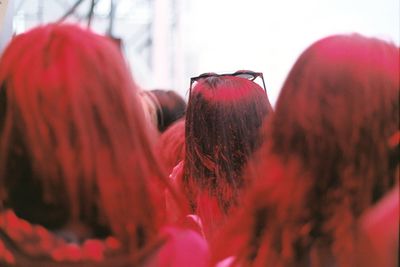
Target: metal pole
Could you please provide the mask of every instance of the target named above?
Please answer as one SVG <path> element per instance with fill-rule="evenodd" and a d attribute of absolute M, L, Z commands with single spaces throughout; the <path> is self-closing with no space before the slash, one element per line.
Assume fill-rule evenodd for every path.
<path fill-rule="evenodd" d="M 88 14 L 88 16 L 87 27 L 90 28 L 93 15 L 94 9 L 96 2 L 95 0 L 91 0 L 91 3 L 90 8 Z"/>
<path fill-rule="evenodd" d="M 109 20 L 109 24 L 108 28 L 107 33 L 109 36 L 113 36 L 114 23 L 115 17 L 115 11 L 116 7 L 115 0 L 110 0 L 110 5 Z"/>
<path fill-rule="evenodd" d="M 76 8 L 84 1 L 82 0 L 77 0 L 75 4 L 57 21 L 59 23 L 63 21 L 76 10 Z"/>

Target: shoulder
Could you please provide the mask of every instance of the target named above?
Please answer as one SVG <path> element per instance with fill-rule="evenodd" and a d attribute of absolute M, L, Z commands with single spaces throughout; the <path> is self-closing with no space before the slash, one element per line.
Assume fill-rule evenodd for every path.
<path fill-rule="evenodd" d="M 399 189 L 397 185 L 396 187 L 385 196 L 375 205 L 364 213 L 359 222 L 360 226 L 361 234 L 364 234 L 368 239 L 373 240 L 375 244 L 385 245 L 389 242 L 393 241 L 398 236 L 399 232 Z"/>
<path fill-rule="evenodd" d="M 234 264 L 235 257 L 231 256 L 231 257 L 226 258 L 217 263 L 215 267 L 228 267 L 232 266 L 233 262 Z"/>
<path fill-rule="evenodd" d="M 161 247 L 154 260 L 157 262 L 153 266 L 190 267 L 199 267 L 208 266 L 209 256 L 209 250 L 207 242 L 198 234 L 192 230 L 176 228 L 177 227 L 167 227 L 163 229 L 162 234 L 167 236 L 167 240 L 163 247 Z"/>

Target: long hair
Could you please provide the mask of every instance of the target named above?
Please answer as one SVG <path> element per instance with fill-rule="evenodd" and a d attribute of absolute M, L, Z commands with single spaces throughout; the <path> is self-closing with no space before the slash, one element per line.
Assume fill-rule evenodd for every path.
<path fill-rule="evenodd" d="M 217 200 L 218 207 L 223 214 L 227 214 L 231 208 L 237 205 L 239 192 L 245 185 L 245 179 L 242 175 L 242 171 L 250 155 L 259 144 L 259 128 L 264 117 L 271 113 L 272 109 L 267 96 L 263 89 L 254 82 L 241 78 L 229 76 L 210 77 L 200 81 L 193 89 L 191 93 L 187 110 L 185 138 L 186 142 L 186 151 L 184 165 L 184 182 L 186 191 L 194 211 L 196 211 L 196 198 L 199 192 L 203 192 Z"/>
<path fill-rule="evenodd" d="M 17 214 L 34 223 L 39 223 L 51 229 L 59 227 L 70 221 L 80 221 L 90 226 L 107 228 L 131 250 L 141 248 L 158 232 L 162 215 L 155 198 L 162 194 L 155 189 L 165 181 L 150 141 L 152 134 L 147 126 L 138 95 L 138 87 L 132 79 L 121 53 L 112 41 L 93 33 L 71 25 L 49 24 L 17 36 L 13 39 L 3 55 L 0 65 L 0 177 L 3 207 L 14 209 Z"/>
<path fill-rule="evenodd" d="M 389 147 L 387 142 L 390 136 L 399 130 L 399 49 L 393 45 L 377 39 L 354 35 L 339 35 L 322 39 L 311 46 L 300 56 L 287 77 L 276 105 L 275 113 L 263 128 L 265 142 L 257 155 L 249 172 L 257 176 L 257 181 L 246 202 L 246 206 L 227 232 L 225 242 L 230 244 L 229 235 L 242 243 L 228 253 L 222 246 L 217 244 L 216 258 L 231 253 L 237 254 L 236 262 L 246 266 L 328 266 L 328 262 L 340 267 L 354 266 L 354 249 L 356 221 L 360 214 L 393 185 L 393 172 L 389 166 Z"/>

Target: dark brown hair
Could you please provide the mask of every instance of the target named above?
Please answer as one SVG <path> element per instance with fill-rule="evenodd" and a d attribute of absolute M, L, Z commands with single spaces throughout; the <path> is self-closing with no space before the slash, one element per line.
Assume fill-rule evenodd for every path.
<path fill-rule="evenodd" d="M 239 192 L 245 185 L 245 179 L 242 175 L 242 171 L 250 155 L 259 144 L 259 136 L 258 131 L 264 117 L 271 113 L 272 109 L 267 96 L 263 89 L 255 83 L 243 78 L 227 76 L 211 77 L 199 81 L 193 89 L 189 101 L 186 119 L 186 151 L 184 165 L 184 183 L 194 211 L 196 210 L 196 200 L 197 192 L 205 192 L 212 198 L 216 199 L 219 207 L 223 214 L 227 214 L 230 208 L 237 205 Z"/>

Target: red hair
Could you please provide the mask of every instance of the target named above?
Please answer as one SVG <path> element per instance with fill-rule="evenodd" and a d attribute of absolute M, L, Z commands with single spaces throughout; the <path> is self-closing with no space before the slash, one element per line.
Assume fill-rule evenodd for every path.
<path fill-rule="evenodd" d="M 138 87 L 133 80 L 121 54 L 115 44 L 106 38 L 72 25 L 49 24 L 17 36 L 13 39 L 3 55 L 0 67 L 1 100 L 0 117 L 0 181 L 6 193 L 1 195 L 6 207 L 13 209 L 19 214 L 32 222 L 43 224 L 47 227 L 58 227 L 69 221 L 81 221 L 92 226 L 103 220 L 106 227 L 131 249 L 141 248 L 158 233 L 162 214 L 156 197 L 163 195 L 156 188 L 166 182 L 151 144 L 152 133 L 146 123 L 138 95 Z"/>
<path fill-rule="evenodd" d="M 299 58 L 290 72 L 280 94 L 274 114 L 263 128 L 265 141 L 248 173 L 258 178 L 248 198 L 244 209 L 222 239 L 224 244 L 238 242 L 236 246 L 228 248 L 216 243 L 216 259 L 225 257 L 232 253 L 237 255 L 236 262 L 244 266 L 326 266 L 328 261 L 340 267 L 348 267 L 354 265 L 356 218 L 393 185 L 393 171 L 389 166 L 389 148 L 387 144 L 389 137 L 397 131 L 399 126 L 399 48 L 375 38 L 366 38 L 359 35 L 339 35 L 320 40 L 307 49 Z M 321 253 L 322 249 L 332 257 L 328 260 Z"/>
<path fill-rule="evenodd" d="M 161 155 L 168 172 L 171 173 L 173 169 L 178 163 L 184 159 L 185 147 L 185 119 L 183 118 L 174 123 L 166 130 L 161 135 L 159 139 L 159 148 L 161 152 Z"/>

